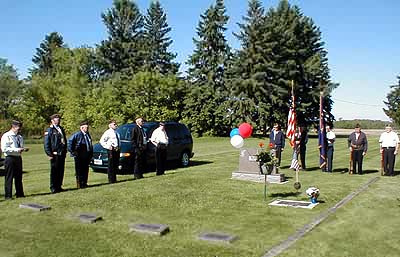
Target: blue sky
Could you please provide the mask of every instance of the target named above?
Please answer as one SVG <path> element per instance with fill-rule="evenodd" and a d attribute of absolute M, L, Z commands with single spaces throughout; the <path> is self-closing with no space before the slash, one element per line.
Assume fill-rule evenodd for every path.
<path fill-rule="evenodd" d="M 333 111 L 336 118 L 351 119 L 359 118 L 389 120 L 382 110 L 390 85 L 397 83 L 397 77 L 400 73 L 400 40 L 399 25 L 400 1 L 394 0 L 346 0 L 293 0 L 289 3 L 299 6 L 305 15 L 311 17 L 320 28 L 328 55 L 332 80 L 341 84 L 333 93 L 334 104 Z M 112 6 L 112 0 L 71 0 L 65 1 L 43 0 L 34 1 L 18 0 L 0 0 L 0 57 L 5 59 L 17 69 L 21 78 L 25 77 L 32 64 L 31 60 L 37 48 L 47 34 L 56 31 L 60 33 L 69 47 L 94 46 L 107 36 L 100 14 Z M 160 0 L 168 16 L 168 21 L 172 29 L 170 36 L 174 41 L 171 50 L 178 53 L 177 62 L 184 63 L 193 50 L 193 40 L 200 15 L 215 1 L 211 0 Z M 230 17 L 227 35 L 230 44 L 235 48 L 240 46 L 231 32 L 238 32 L 237 22 L 242 22 L 242 17 L 247 9 L 247 0 L 224 0 Z M 150 0 L 136 1 L 143 13 L 150 4 Z M 278 0 L 263 0 L 265 9 L 276 6 Z"/>

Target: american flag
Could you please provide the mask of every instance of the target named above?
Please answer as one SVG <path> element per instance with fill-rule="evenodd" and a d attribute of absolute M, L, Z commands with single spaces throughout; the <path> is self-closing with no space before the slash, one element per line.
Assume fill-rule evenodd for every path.
<path fill-rule="evenodd" d="M 300 165 L 297 158 L 293 158 L 291 164 L 290 169 L 295 169 L 293 170 L 299 171 L 300 167 Z"/>
<path fill-rule="evenodd" d="M 319 142 L 320 158 L 320 168 L 324 170 L 325 170 L 327 164 L 326 159 L 327 144 L 326 137 L 325 121 L 323 113 L 323 94 L 321 91 L 320 98 L 320 121 L 318 135 Z"/>
<path fill-rule="evenodd" d="M 293 89 L 293 80 L 292 82 L 292 88 L 291 105 L 289 111 L 288 118 L 287 133 L 286 133 L 288 138 L 289 138 L 292 149 L 295 143 L 296 124 L 295 99 Z"/>

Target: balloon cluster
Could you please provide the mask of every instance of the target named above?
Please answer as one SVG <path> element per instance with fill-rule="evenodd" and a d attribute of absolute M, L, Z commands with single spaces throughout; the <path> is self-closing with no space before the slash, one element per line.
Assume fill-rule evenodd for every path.
<path fill-rule="evenodd" d="M 235 128 L 231 130 L 230 135 L 230 142 L 232 146 L 236 148 L 240 148 L 243 147 L 244 143 L 244 139 L 250 137 L 252 133 L 253 129 L 251 125 L 247 123 L 243 123 L 238 127 L 240 128 Z"/>

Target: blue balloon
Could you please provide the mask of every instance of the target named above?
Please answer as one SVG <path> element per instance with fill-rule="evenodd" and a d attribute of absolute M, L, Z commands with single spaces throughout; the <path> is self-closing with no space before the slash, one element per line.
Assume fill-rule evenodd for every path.
<path fill-rule="evenodd" d="M 239 130 L 238 128 L 233 128 L 235 129 L 232 129 L 230 133 L 230 137 L 232 137 L 236 135 L 240 135 Z"/>

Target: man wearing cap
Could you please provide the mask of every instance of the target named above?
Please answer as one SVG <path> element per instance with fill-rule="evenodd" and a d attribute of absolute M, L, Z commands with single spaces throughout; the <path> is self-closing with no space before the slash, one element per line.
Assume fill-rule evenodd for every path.
<path fill-rule="evenodd" d="M 51 123 L 50 127 L 46 129 L 44 139 L 44 150 L 50 161 L 50 189 L 52 193 L 57 193 L 63 191 L 62 187 L 64 174 L 66 153 L 67 153 L 67 142 L 65 130 L 60 125 L 60 120 L 61 118 L 59 114 L 54 114 L 50 117 Z"/>
<path fill-rule="evenodd" d="M 327 163 L 327 172 L 332 172 L 333 168 L 333 159 L 334 147 L 334 143 L 336 139 L 336 136 L 334 132 L 332 131 L 330 126 L 328 124 L 326 127 L 327 151 L 327 155 L 326 153 Z"/>
<path fill-rule="evenodd" d="M 107 168 L 108 179 L 109 183 L 113 183 L 117 182 L 116 175 L 118 168 L 120 156 L 120 136 L 118 132 L 116 130 L 118 126 L 115 120 L 111 119 L 113 120 L 110 120 L 108 125 L 109 129 L 104 132 L 100 140 L 100 144 L 101 144 L 103 148 L 107 149 L 108 157 L 108 170 Z"/>
<path fill-rule="evenodd" d="M 88 130 L 89 130 L 88 121 L 84 121 L 80 123 L 80 130 L 72 135 L 68 140 L 68 150 L 74 158 L 75 164 L 75 170 L 77 186 L 79 188 L 86 188 L 88 179 L 89 167 L 90 162 L 93 155 L 93 151 L 92 140 Z"/>
<path fill-rule="evenodd" d="M 275 155 L 278 160 L 278 164 L 276 165 L 280 166 L 281 160 L 281 153 L 283 150 L 285 146 L 285 136 L 281 130 L 280 125 L 276 123 L 275 122 L 273 129 L 270 134 L 270 146 L 272 150 L 275 150 Z"/>
<path fill-rule="evenodd" d="M 23 137 L 19 134 L 22 127 L 22 123 L 14 120 L 11 124 L 11 128 L 8 132 L 4 133 L 1 139 L 1 149 L 4 154 L 5 158 L 5 182 L 4 186 L 5 190 L 5 199 L 7 200 L 12 199 L 12 183 L 14 179 L 16 193 L 16 197 L 25 197 L 23 188 L 22 177 L 23 171 L 21 153 L 30 149 L 24 147 Z"/>
<path fill-rule="evenodd" d="M 132 140 L 133 148 L 135 152 L 134 174 L 134 179 L 139 179 L 143 178 L 143 174 L 145 166 L 146 160 L 146 156 L 145 155 L 147 147 L 147 140 L 148 140 L 146 132 L 143 127 L 144 123 L 144 119 L 140 117 L 136 119 L 136 126 L 133 127 L 132 132 Z"/>
<path fill-rule="evenodd" d="M 382 133 L 379 140 L 380 146 L 380 152 L 383 156 L 383 163 L 384 175 L 389 176 L 394 176 L 394 172 L 395 156 L 397 155 L 399 148 L 399 143 L 400 143 L 398 135 L 392 129 L 392 127 L 389 123 L 385 128 L 385 132 Z"/>
<path fill-rule="evenodd" d="M 163 175 L 165 172 L 167 153 L 168 137 L 165 128 L 165 123 L 161 122 L 160 121 L 159 127 L 153 131 L 152 135 L 150 140 L 155 147 L 156 169 L 156 175 Z"/>
<path fill-rule="evenodd" d="M 359 124 L 356 124 L 354 132 L 351 133 L 348 139 L 348 145 L 350 153 L 352 156 L 352 165 L 352 169 L 349 174 L 357 173 L 361 175 L 363 174 L 362 167 L 363 158 L 366 154 L 368 149 L 368 143 L 367 138 L 365 133 L 361 131 L 361 128 Z M 356 168 L 358 168 L 358 173 L 356 170 Z"/>

